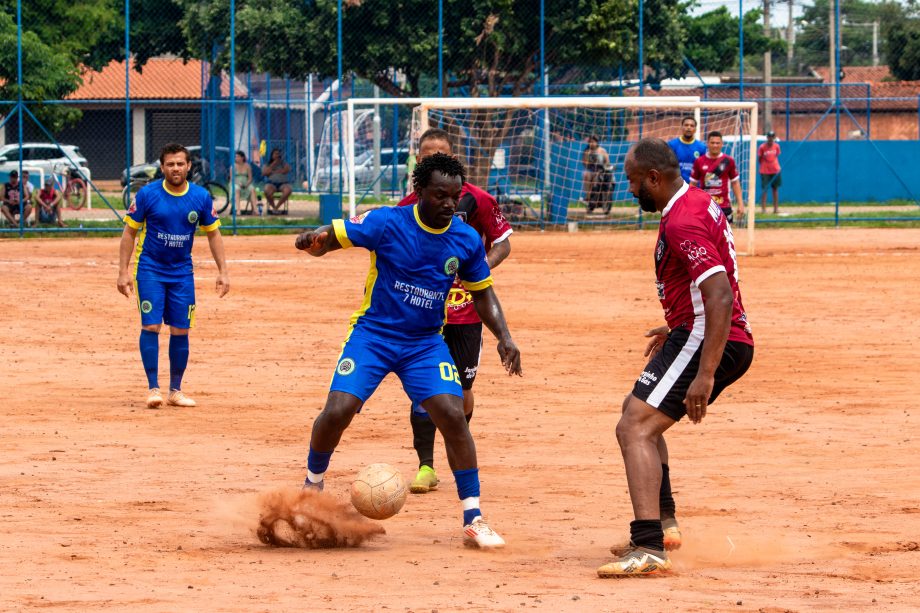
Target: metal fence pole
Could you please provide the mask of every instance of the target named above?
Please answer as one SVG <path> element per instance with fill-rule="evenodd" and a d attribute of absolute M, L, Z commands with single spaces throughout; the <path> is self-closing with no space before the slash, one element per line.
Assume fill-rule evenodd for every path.
<path fill-rule="evenodd" d="M 638 75 L 639 97 L 644 96 L 644 0 L 639 0 L 638 11 L 639 11 L 638 20 L 638 69 L 639 75 Z"/>
<path fill-rule="evenodd" d="M 124 49 L 125 47 L 125 120 L 126 138 L 125 161 L 125 177 L 128 188 L 128 193 L 130 193 L 131 174 L 130 170 L 133 160 L 133 136 L 132 131 L 133 127 L 132 123 L 130 97 L 130 0 L 125 0 L 124 4 L 125 16 Z"/>
<path fill-rule="evenodd" d="M 18 91 L 17 96 L 18 120 L 19 160 L 18 172 L 19 178 L 19 233 L 20 237 L 24 237 L 24 205 L 23 201 L 24 185 L 22 180 L 23 150 L 22 146 L 23 140 L 23 95 L 22 90 L 23 86 L 22 63 L 22 27 L 21 0 L 17 0 L 17 86 Z"/>
<path fill-rule="evenodd" d="M 438 96 L 445 97 L 443 74 L 443 0 L 438 0 Z"/>
<path fill-rule="evenodd" d="M 743 20 L 744 13 L 743 8 L 743 0 L 739 0 L 738 6 L 739 8 L 739 100 L 744 102 L 744 43 Z"/>
<path fill-rule="evenodd" d="M 231 210 L 233 234 L 237 234 L 237 215 L 235 177 L 236 142 L 235 129 L 235 10 L 235 0 L 230 0 L 230 71 L 229 98 L 230 102 L 229 117 L 229 133 L 230 145 L 228 153 L 230 157 L 230 175 L 229 196 L 231 200 Z"/>
<path fill-rule="evenodd" d="M 836 69 L 833 77 L 835 86 L 834 89 L 834 96 L 836 132 L 835 149 L 835 227 L 840 225 L 840 84 L 839 80 L 840 52 L 840 5 L 839 0 L 834 0 L 835 10 L 834 20 L 835 24 L 835 65 Z"/>

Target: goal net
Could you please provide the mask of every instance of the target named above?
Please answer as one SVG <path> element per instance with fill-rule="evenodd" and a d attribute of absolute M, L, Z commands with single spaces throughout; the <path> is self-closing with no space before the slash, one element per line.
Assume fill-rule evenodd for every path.
<path fill-rule="evenodd" d="M 414 105 L 408 143 L 410 153 L 416 152 L 418 138 L 428 128 L 440 128 L 449 133 L 454 150 L 467 166 L 468 180 L 493 194 L 512 223 L 547 228 L 573 229 L 579 226 L 632 226 L 657 222 L 659 216 L 643 213 L 628 188 L 622 165 L 628 149 L 641 138 L 656 137 L 669 140 L 679 135 L 682 117 L 695 116 L 700 141 L 712 130 L 723 133 L 724 153 L 734 158 L 741 180 L 746 215 L 733 221 L 737 239 L 746 228 L 747 253 L 753 253 L 753 237 L 757 110 L 754 102 L 710 102 L 691 97 L 651 97 L 459 98 L 403 100 Z M 348 103 L 351 117 L 366 99 Z M 590 137 L 597 138 L 599 151 L 587 148 Z M 353 134 L 347 134 L 348 146 L 353 147 Z M 352 204 L 354 187 L 348 190 Z"/>

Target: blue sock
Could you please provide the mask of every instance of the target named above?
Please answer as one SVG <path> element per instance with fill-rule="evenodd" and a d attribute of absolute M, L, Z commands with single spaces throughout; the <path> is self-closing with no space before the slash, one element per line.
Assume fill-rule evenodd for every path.
<path fill-rule="evenodd" d="M 158 333 L 142 329 L 140 333 L 139 345 L 142 361 L 148 381 L 148 387 L 151 389 L 159 387 L 158 382 L 158 365 L 159 337 Z"/>
<path fill-rule="evenodd" d="M 170 390 L 180 390 L 182 378 L 187 367 L 189 355 L 189 342 L 188 335 L 170 335 L 169 349 L 170 369 Z"/>
<path fill-rule="evenodd" d="M 463 524 L 466 525 L 472 522 L 474 518 L 482 514 L 479 507 L 480 485 L 478 474 L 478 468 L 472 468 L 463 470 L 453 471 L 458 491 L 458 495 L 463 505 Z"/>
<path fill-rule="evenodd" d="M 322 482 L 324 474 L 328 468 L 331 456 L 335 451 L 323 452 L 315 451 L 311 446 L 309 450 L 307 465 L 308 469 L 307 483 L 318 483 Z"/>

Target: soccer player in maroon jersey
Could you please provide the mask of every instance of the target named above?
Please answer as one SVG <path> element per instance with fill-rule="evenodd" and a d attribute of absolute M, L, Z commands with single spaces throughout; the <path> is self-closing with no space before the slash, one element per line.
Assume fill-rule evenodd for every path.
<path fill-rule="evenodd" d="M 713 201 L 721 207 L 729 223 L 733 223 L 733 219 L 731 201 L 729 197 L 730 188 L 737 203 L 739 217 L 744 216 L 744 205 L 741 187 L 740 176 L 733 158 L 722 153 L 723 141 L 722 133 L 713 130 L 707 136 L 707 153 L 697 158 L 693 165 L 690 177 L 690 184 L 701 188 L 709 193 Z"/>
<path fill-rule="evenodd" d="M 443 334 L 460 376 L 464 399 L 464 410 L 468 424 L 472 416 L 474 407 L 473 385 L 479 366 L 482 343 L 482 323 L 475 310 L 472 295 L 456 279 L 447 301 L 447 319 Z M 465 181 L 462 186 L 461 197 L 455 214 L 460 217 L 484 238 L 488 265 L 493 270 L 510 254 L 510 237 L 512 229 L 492 195 Z M 425 493 L 437 487 L 438 481 L 433 464 L 434 442 L 437 429 L 422 407 L 414 405 L 409 416 L 413 432 L 413 444 L 419 459 L 419 470 L 410 487 L 412 493 Z M 437 127 L 424 131 L 419 140 L 418 162 L 436 153 L 452 155 L 449 133 Z M 417 203 L 417 195 L 414 191 L 400 202 L 399 207 Z"/>
<path fill-rule="evenodd" d="M 747 372 L 753 357 L 753 338 L 741 300 L 732 231 L 723 212 L 707 192 L 687 185 L 680 174 L 677 158 L 664 140 L 645 138 L 631 148 L 624 162 L 630 190 L 645 212 L 662 212 L 655 252 L 656 284 L 667 325 L 649 331 L 645 336 L 652 337 L 644 353 L 651 357 L 623 404 L 623 412 L 615 432 L 623 456 L 635 518 L 630 527 L 630 543 L 611 549 L 617 559 L 597 569 L 600 577 L 657 574 L 671 569 L 666 551 L 680 546 L 680 538 L 670 486 L 667 448 L 662 434 L 686 414 L 694 424 L 702 422 L 708 407 L 725 388 Z"/>

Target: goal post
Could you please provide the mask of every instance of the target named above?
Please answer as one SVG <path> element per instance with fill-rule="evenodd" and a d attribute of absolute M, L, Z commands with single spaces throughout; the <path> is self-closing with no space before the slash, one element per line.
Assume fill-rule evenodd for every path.
<path fill-rule="evenodd" d="M 737 230 L 745 222 L 747 236 L 745 253 L 753 255 L 756 177 L 757 125 L 757 104 L 753 102 L 708 101 L 693 97 L 648 96 L 644 97 L 565 96 L 558 97 L 446 98 L 352 98 L 345 103 L 344 152 L 346 166 L 353 169 L 356 156 L 355 120 L 356 110 L 382 105 L 406 105 L 414 107 L 408 145 L 413 152 L 420 134 L 430 127 L 440 127 L 450 133 L 457 155 L 467 164 L 470 181 L 495 194 L 538 210 L 536 224 L 560 227 L 573 220 L 589 225 L 642 224 L 645 219 L 627 188 L 621 164 L 629 147 L 641 138 L 652 136 L 669 140 L 679 133 L 681 117 L 691 115 L 697 119 L 698 135 L 702 140 L 707 132 L 717 130 L 724 134 L 724 151 L 735 158 L 745 191 L 746 219 L 735 221 Z M 596 136 L 608 154 L 611 167 L 603 174 L 593 172 L 586 167 L 584 145 L 588 136 Z M 354 171 L 347 176 L 348 206 L 353 216 L 357 205 Z"/>

